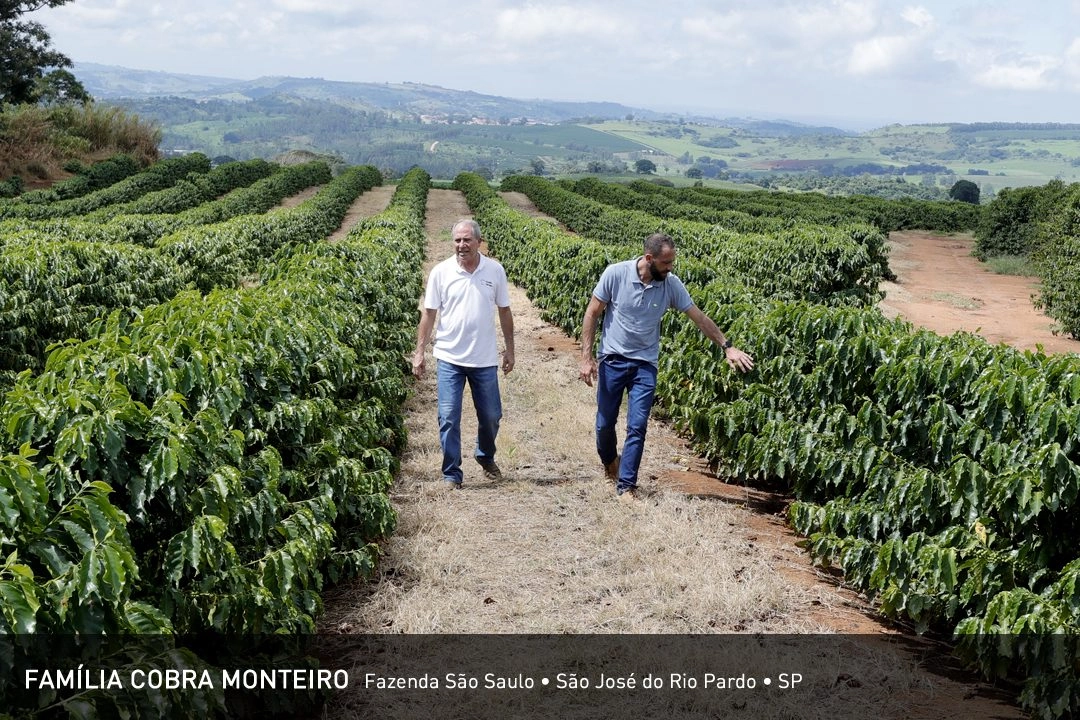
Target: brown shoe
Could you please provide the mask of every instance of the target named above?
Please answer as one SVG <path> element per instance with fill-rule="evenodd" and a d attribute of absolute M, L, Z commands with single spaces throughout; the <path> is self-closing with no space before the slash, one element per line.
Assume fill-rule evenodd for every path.
<path fill-rule="evenodd" d="M 621 456 L 617 455 L 615 459 L 604 466 L 605 475 L 609 480 L 616 481 L 618 480 L 618 476 L 621 460 Z"/>
<path fill-rule="evenodd" d="M 617 499 L 624 504 L 635 505 L 641 502 L 641 496 L 639 495 L 636 487 L 630 488 L 618 492 Z"/>
<path fill-rule="evenodd" d="M 498 465 L 493 461 L 489 461 L 485 463 L 479 463 L 482 469 L 483 475 L 490 480 L 502 480 L 503 477 L 502 472 Z"/>

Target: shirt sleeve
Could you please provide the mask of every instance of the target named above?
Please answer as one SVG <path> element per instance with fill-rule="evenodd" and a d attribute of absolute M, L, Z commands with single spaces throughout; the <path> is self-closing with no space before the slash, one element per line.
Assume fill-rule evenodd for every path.
<path fill-rule="evenodd" d="M 610 304 L 613 296 L 614 274 L 614 265 L 609 265 L 603 272 L 592 294 L 603 303 Z"/>
<path fill-rule="evenodd" d="M 439 285 L 439 275 L 435 267 L 429 274 L 424 296 L 424 308 L 438 310 L 441 308 L 441 295 Z"/>
<path fill-rule="evenodd" d="M 509 307 L 510 301 L 508 287 L 508 282 L 505 270 L 500 264 L 499 266 L 498 279 L 496 288 L 495 303 L 497 307 L 502 308 Z"/>
<path fill-rule="evenodd" d="M 674 280 L 671 289 L 671 306 L 681 312 L 686 312 L 694 303 L 687 289 L 680 279 L 676 276 L 669 276 L 668 282 Z"/>

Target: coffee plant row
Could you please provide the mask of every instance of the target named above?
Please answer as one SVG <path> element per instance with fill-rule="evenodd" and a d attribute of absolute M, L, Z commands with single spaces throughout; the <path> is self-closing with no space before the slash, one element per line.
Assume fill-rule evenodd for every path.
<path fill-rule="evenodd" d="M 690 220 L 719 226 L 742 233 L 765 233 L 789 227 L 796 218 L 763 212 L 752 214 L 738 204 L 719 196 L 709 196 L 695 193 L 689 188 L 680 189 L 663 187 L 646 181 L 636 181 L 626 184 L 606 182 L 594 177 L 588 177 L 577 180 L 562 180 L 557 182 L 561 187 L 600 203 L 625 210 L 636 210 L 660 218 Z M 820 224 L 836 224 L 863 220 L 852 212 L 839 212 L 816 219 Z M 805 223 L 810 221 L 810 212 L 800 218 Z"/>
<path fill-rule="evenodd" d="M 47 347 L 60 340 L 82 337 L 91 320 L 116 309 L 135 314 L 141 306 L 163 302 L 187 287 L 209 288 L 236 285 L 253 269 L 257 258 L 290 240 L 307 241 L 326 236 L 338 210 L 327 212 L 324 199 L 297 209 L 264 216 L 253 215 L 211 225 L 199 221 L 218 218 L 226 198 L 167 217 L 174 221 L 158 223 L 158 227 L 187 227 L 159 240 L 152 248 L 130 242 L 132 235 L 124 233 L 147 216 L 124 216 L 103 224 L 87 220 L 34 221 L 38 227 L 19 230 L 16 220 L 0 223 L 0 230 L 9 233 L 0 238 L 0 370 L 40 369 Z M 330 178 L 326 163 L 282 171 L 265 179 L 263 187 L 239 195 L 250 202 L 229 205 L 234 209 L 252 209 L 252 200 L 268 201 L 289 189 Z M 250 179 L 266 173 L 259 161 L 250 163 L 251 173 L 238 166 L 227 177 Z M 365 189 L 379 182 L 378 174 L 369 169 L 353 171 L 362 174 Z M 143 242 L 146 235 L 134 234 Z"/>
<path fill-rule="evenodd" d="M 81 217 L 85 220 L 100 222 L 122 215 L 157 214 L 171 214 L 180 212 L 213 200 L 234 189 L 246 187 L 278 170 L 278 166 L 261 159 L 254 159 L 246 161 L 236 161 L 222 164 L 205 173 L 193 172 L 178 181 L 171 187 L 147 193 L 138 198 L 125 203 L 109 204 Z"/>
<path fill-rule="evenodd" d="M 974 230 L 982 216 L 982 209 L 976 205 L 960 202 L 941 202 L 911 199 L 888 200 L 869 196 L 827 196 L 817 193 L 781 193 L 761 190 L 747 191 L 710 188 L 668 188 L 643 180 L 636 180 L 626 186 L 639 195 L 649 198 L 648 203 L 655 209 L 639 208 L 666 217 L 680 217 L 721 223 L 729 222 L 739 230 L 739 221 L 752 223 L 744 230 L 751 231 L 763 230 L 787 222 L 834 225 L 850 222 L 867 222 L 885 232 L 915 228 L 945 232 Z M 627 200 L 613 183 L 600 183 L 608 187 L 601 190 L 606 196 L 614 187 L 619 194 L 595 199 L 622 206 Z M 708 211 L 725 213 L 713 221 Z"/>
<path fill-rule="evenodd" d="M 1075 540 L 1080 529 L 1080 356 L 1021 352 L 962 332 L 945 338 L 884 317 L 873 305 L 827 304 L 809 296 L 795 299 L 770 295 L 752 280 L 739 285 L 720 281 L 690 288 L 697 304 L 758 361 L 746 376 L 729 371 L 717 349 L 691 324 L 680 318 L 665 323 L 657 392 L 667 413 L 707 457 L 738 480 L 770 483 L 794 494 L 790 517 L 819 563 L 836 565 L 853 585 L 877 599 L 883 614 L 912 621 L 920 628 L 954 633 L 959 651 L 987 675 L 1021 680 L 1023 704 L 1041 717 L 1063 717 L 1080 710 L 1080 679 L 1075 659 L 1080 656 L 1080 557 Z M 509 208 L 479 177 L 462 174 L 454 183 L 465 192 L 495 253 L 555 322 L 577 336 L 589 292 L 606 263 L 640 254 L 640 242 L 614 245 L 566 233 L 547 220 L 531 219 Z M 642 234 L 640 225 L 616 226 L 618 213 L 606 213 L 610 236 Z M 803 256 L 793 252 L 784 273 L 801 276 Z M 749 257 L 739 266 L 749 273 L 755 265 Z M 680 256 L 695 239 L 683 237 Z M 762 267 L 780 273 L 771 259 Z"/>
<path fill-rule="evenodd" d="M 659 218 L 643 212 L 612 207 L 587 198 L 536 176 L 510 176 L 503 181 L 503 189 L 523 192 L 542 210 L 578 233 L 601 242 L 635 246 L 638 250 L 623 250 L 623 259 L 640 254 L 641 241 L 654 231 L 666 232 L 679 246 L 679 276 L 690 283 L 702 285 L 718 281 L 770 297 L 813 300 L 833 304 L 864 304 L 879 297 L 878 284 L 888 272 L 884 234 L 869 225 L 853 223 L 839 226 L 789 224 L 770 233 L 746 233 L 691 220 Z"/>
<path fill-rule="evenodd" d="M 158 303 L 137 299 L 139 312 L 118 309 L 89 322 L 81 340 L 67 340 L 48 351 L 41 371 L 19 373 L 0 410 L 0 632 L 58 636 L 219 633 L 225 636 L 313 632 L 326 585 L 369 574 L 378 554 L 375 541 L 392 530 L 396 518 L 386 496 L 406 436 L 401 408 L 408 388 L 406 355 L 413 342 L 424 238 L 423 209 L 430 178 L 418 169 L 403 178 L 387 211 L 356 225 L 341 242 L 321 242 L 341 221 L 354 198 L 382 178 L 367 167 L 347 170 L 299 207 L 186 230 L 163 239 L 157 249 L 189 274 L 194 286 Z M 158 717 L 165 708 L 224 712 L 222 691 L 145 694 L 113 689 L 63 694 L 46 688 L 20 700 L 76 714 L 105 706 L 115 716 Z M 195 654 L 171 651 L 173 661 L 200 667 Z M 144 666 L 161 658 L 120 657 Z"/>
<path fill-rule="evenodd" d="M 32 241 L 69 241 L 119 243 L 153 246 L 160 238 L 184 228 L 221 222 L 240 215 L 265 213 L 284 199 L 312 186 L 326 184 L 331 178 L 330 168 L 325 162 L 315 161 L 306 164 L 276 168 L 272 174 L 243 187 L 239 187 L 218 198 L 178 212 L 166 212 L 162 209 L 138 214 L 124 214 L 110 213 L 104 221 L 94 213 L 95 221 L 88 220 L 91 215 L 43 220 L 0 220 L 0 245 L 14 240 L 21 243 Z M 162 192 L 161 199 L 170 206 L 177 206 L 175 200 L 167 190 Z"/>
<path fill-rule="evenodd" d="M 104 206 L 133 200 L 147 193 L 170 187 L 191 173 L 207 173 L 210 169 L 210 160 L 199 152 L 180 157 L 162 161 L 153 165 L 147 169 L 101 189 L 78 197 L 46 203 L 31 203 L 14 200 L 0 204 L 0 218 L 48 219 L 86 214 Z"/>
<path fill-rule="evenodd" d="M 114 184 L 138 172 L 142 169 L 138 161 L 126 154 L 119 154 L 87 166 L 76 162 L 73 167 L 65 166 L 65 169 L 75 172 L 73 177 L 55 183 L 48 188 L 26 192 L 18 196 L 17 202 L 32 203 L 49 203 L 79 197 Z"/>

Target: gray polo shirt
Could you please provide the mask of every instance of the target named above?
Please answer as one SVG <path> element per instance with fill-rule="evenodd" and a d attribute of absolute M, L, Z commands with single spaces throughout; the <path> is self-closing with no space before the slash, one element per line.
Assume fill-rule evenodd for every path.
<path fill-rule="evenodd" d="M 593 292 L 595 297 L 606 304 L 598 353 L 599 358 L 612 354 L 647 361 L 654 365 L 658 363 L 661 316 L 671 307 L 685 313 L 694 303 L 681 280 L 671 272 L 663 282 L 654 280 L 646 286 L 640 279 L 636 270 L 639 258 L 609 265 L 604 271 Z"/>

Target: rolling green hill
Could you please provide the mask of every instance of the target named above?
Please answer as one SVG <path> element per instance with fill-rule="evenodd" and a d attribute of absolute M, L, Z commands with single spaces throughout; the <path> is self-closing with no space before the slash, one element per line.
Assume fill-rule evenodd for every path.
<path fill-rule="evenodd" d="M 161 125 L 164 153 L 199 151 L 216 158 L 270 158 L 290 150 L 304 150 L 339 158 L 347 164 L 373 164 L 389 174 L 400 174 L 417 164 L 437 178 L 451 179 L 460 171 L 475 171 L 490 178 L 524 172 L 560 175 L 598 174 L 613 177 L 634 177 L 637 161 L 650 160 L 656 176 L 678 184 L 752 183 L 756 186 L 844 194 L 859 193 L 889 196 L 942 197 L 959 178 L 977 183 L 985 200 L 1004 187 L 1040 185 L 1054 179 L 1080 181 L 1080 125 L 997 123 L 889 126 L 862 133 L 774 120 L 682 116 L 610 103 L 577 103 L 507 98 L 413 83 L 362 83 L 281 77 L 241 80 L 147 72 L 80 63 L 75 69 L 89 91 L 101 101 L 117 104 Z"/>

